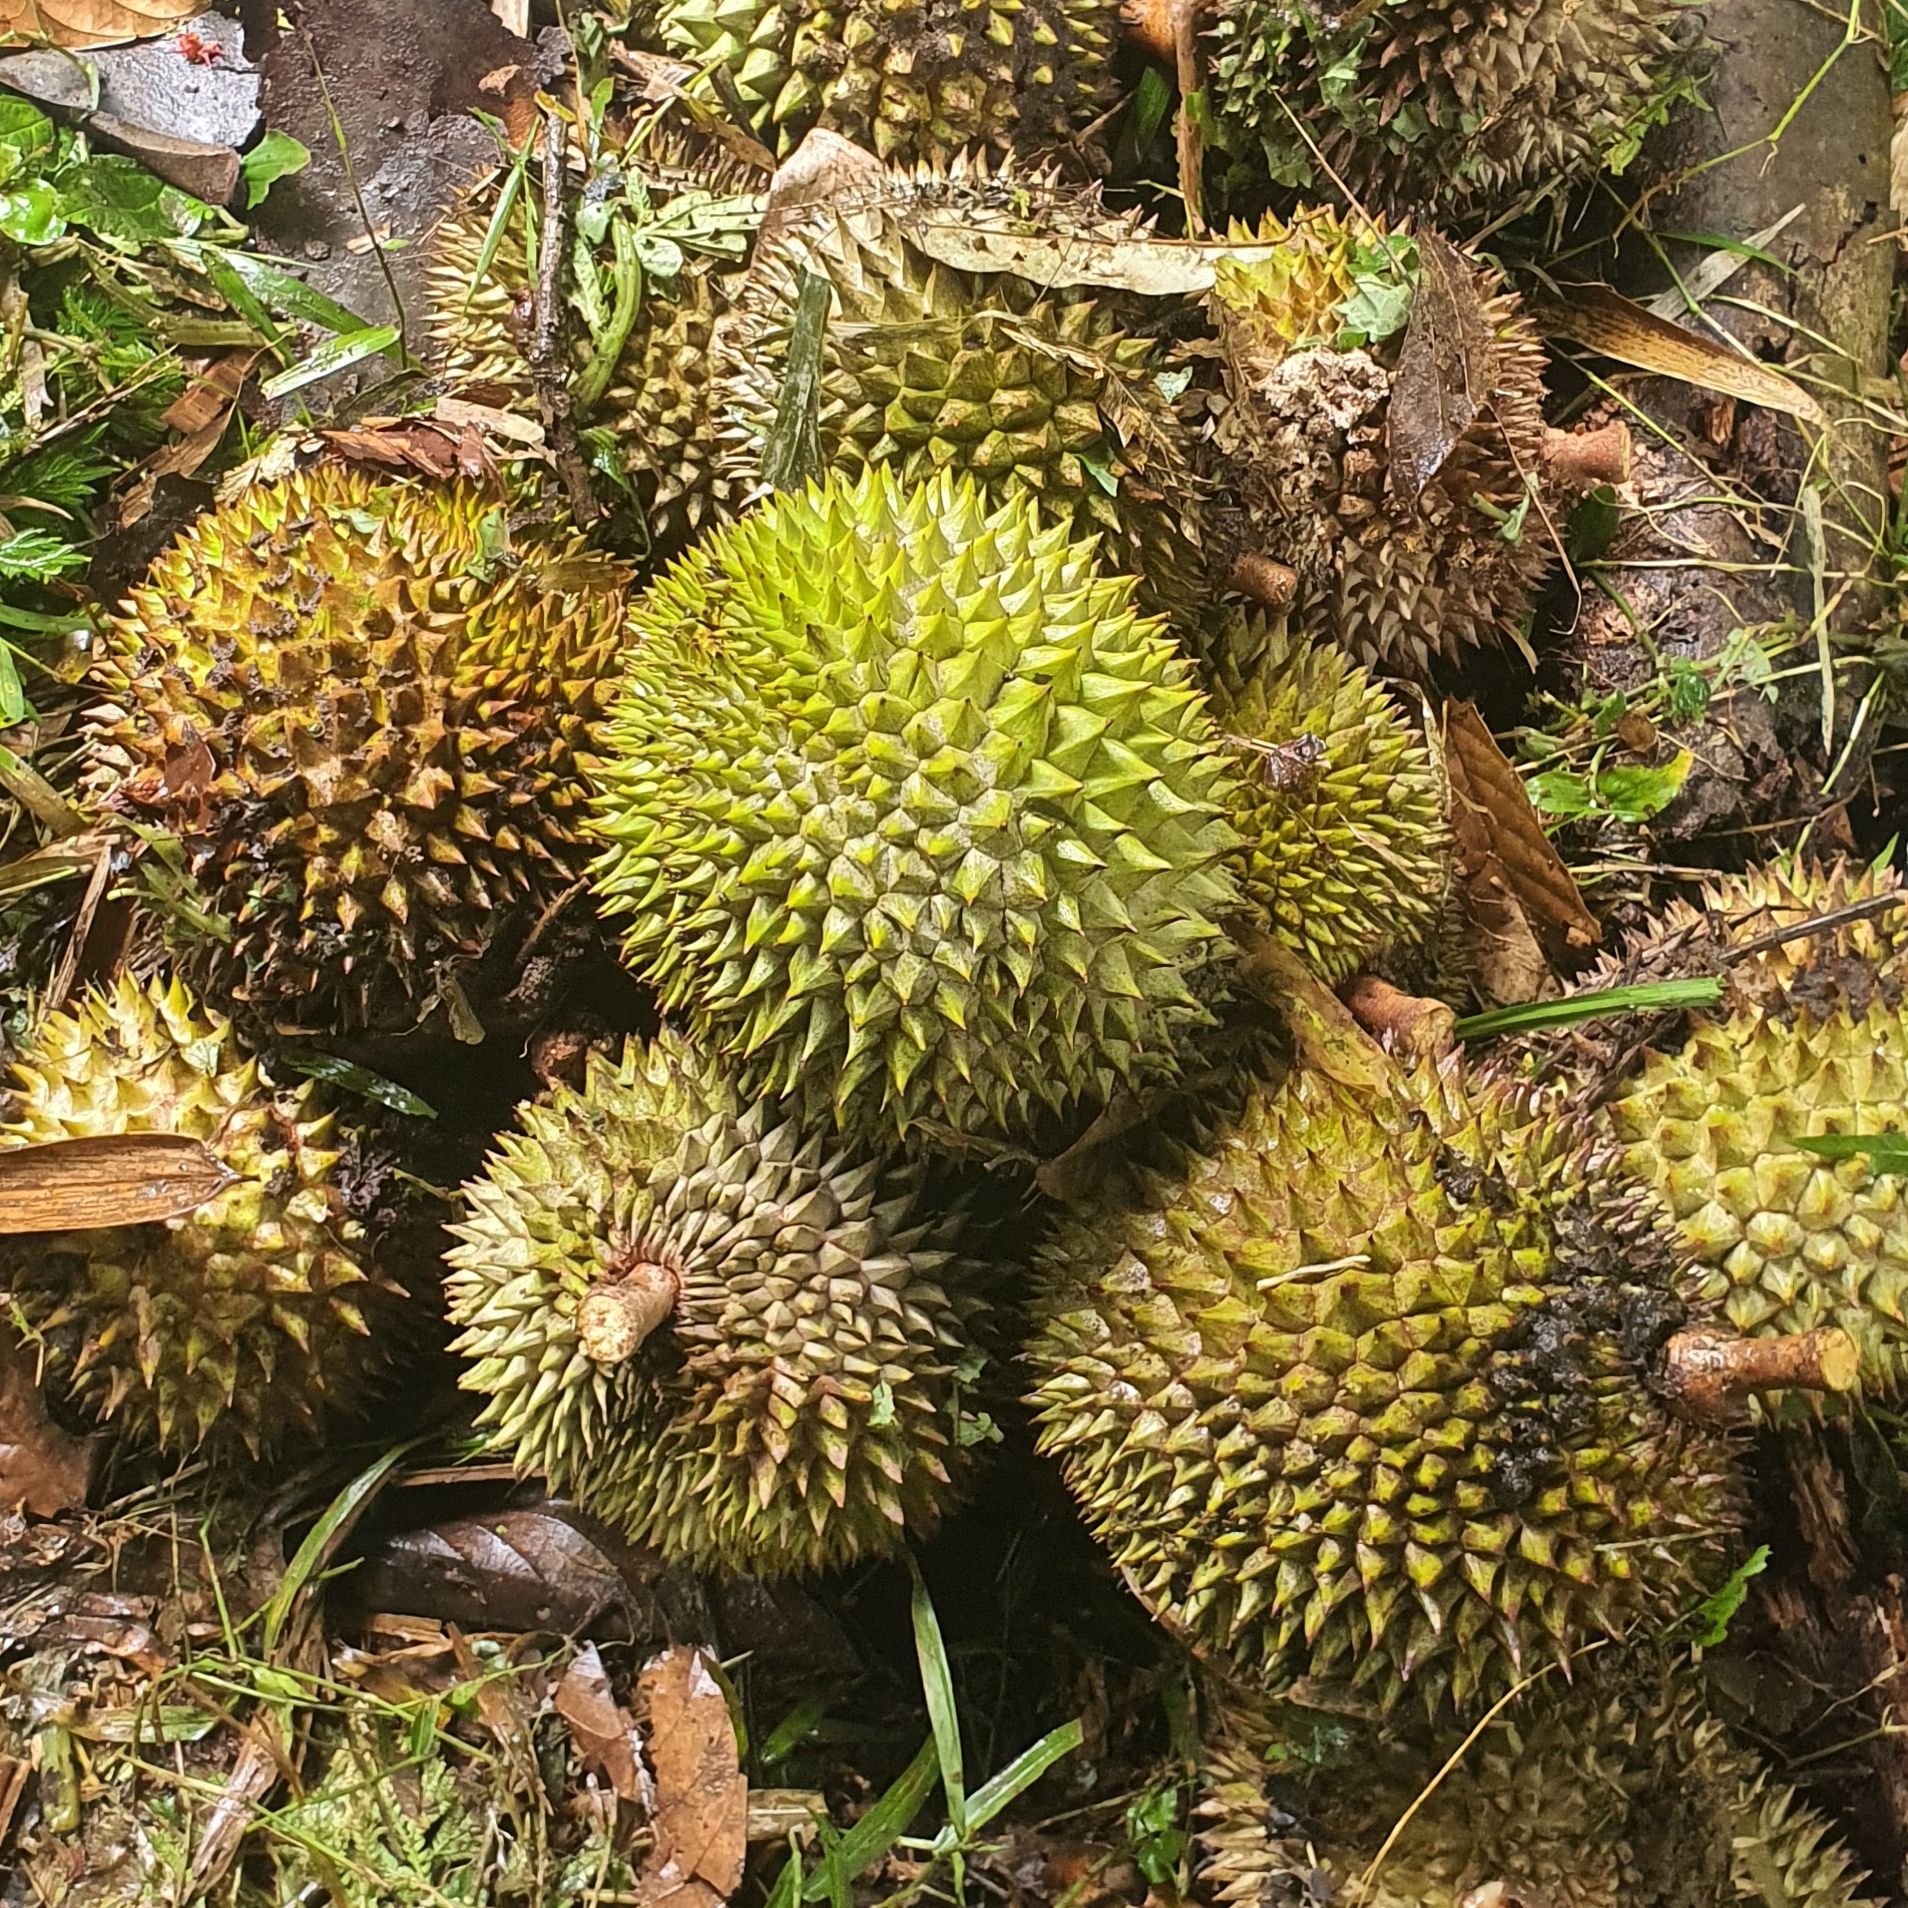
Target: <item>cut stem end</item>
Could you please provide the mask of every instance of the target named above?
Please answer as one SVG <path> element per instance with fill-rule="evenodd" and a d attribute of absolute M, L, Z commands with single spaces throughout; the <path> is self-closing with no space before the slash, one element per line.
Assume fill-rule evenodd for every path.
<path fill-rule="evenodd" d="M 1846 1393 L 1855 1389 L 1859 1376 L 1859 1352 L 1854 1340 L 1840 1327 L 1823 1327 L 1801 1334 L 1746 1338 L 1699 1327 L 1671 1337 L 1664 1351 L 1664 1377 L 1675 1406 L 1686 1416 L 1714 1422 L 1738 1418 L 1747 1402 L 1763 1392 L 1793 1390 Z"/>
<path fill-rule="evenodd" d="M 577 1303 L 576 1322 L 578 1341 L 586 1356 L 600 1364 L 611 1365 L 626 1361 L 673 1312 L 680 1287 L 675 1274 L 662 1265 L 640 1260 L 623 1276 L 594 1285 Z"/>

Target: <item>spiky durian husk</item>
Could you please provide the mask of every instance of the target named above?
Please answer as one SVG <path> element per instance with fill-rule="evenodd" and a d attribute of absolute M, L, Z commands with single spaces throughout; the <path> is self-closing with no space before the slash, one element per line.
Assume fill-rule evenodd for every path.
<path fill-rule="evenodd" d="M 1682 1318 L 1666 1235 L 1566 1127 L 1449 1063 L 1401 1075 L 1387 1093 L 1355 1092 L 1310 1069 L 1250 1098 L 1243 1115 L 1171 1176 L 1153 1176 L 1137 1209 L 1071 1220 L 1043 1255 L 1048 1288 L 1030 1349 L 1042 1448 L 1055 1454 L 1091 1525 L 1149 1608 L 1253 1672 L 1346 1676 L 1390 1707 L 1412 1682 L 1430 1706 L 1488 1701 L 1524 1668 L 1655 1609 L 1716 1567 L 1738 1509 L 1738 1487 L 1727 1442 L 1668 1417 L 1653 1387 L 1658 1352 Z"/>
<path fill-rule="evenodd" d="M 899 162 L 945 160 L 974 145 L 1031 156 L 1051 152 L 1117 101 L 1119 89 L 1107 67 L 1118 26 L 1117 0 L 662 0 L 656 11 L 658 37 L 663 49 L 701 68 L 725 71 L 758 130 L 784 152 L 818 123 Z"/>
<path fill-rule="evenodd" d="M 515 938 L 578 876 L 580 853 L 571 828 L 582 799 L 572 760 L 621 637 L 623 573 L 568 538 L 502 551 L 503 511 L 477 487 L 378 482 L 354 470 L 322 466 L 246 493 L 203 517 L 161 556 L 110 627 L 89 739 L 97 782 L 115 805 L 152 817 L 177 838 L 209 904 L 230 932 L 193 941 L 189 964 L 208 993 L 238 1002 L 278 1026 L 331 1033 L 408 1030 L 448 984 L 481 995 L 480 962 L 507 960 Z"/>
<path fill-rule="evenodd" d="M 1305 1787 L 1281 1781 L 1266 1758 L 1286 1718 L 1236 1691 L 1209 1703 L 1204 1792 L 1198 1810 L 1207 1894 L 1226 1908 L 1257 1908 L 1321 1898 L 1304 1885 L 1315 1876 L 1345 1908 L 1471 1908 L 1487 1902 L 1542 1903 L 1547 1908 L 1709 1908 L 1740 1899 L 1779 1908 L 1857 1908 L 1862 1877 L 1823 1818 L 1767 1774 L 1708 1711 L 1692 1668 L 1653 1653 L 1589 1663 L 1574 1688 L 1553 1677 L 1442 1769 L 1455 1741 L 1365 1742 Z"/>
<path fill-rule="evenodd" d="M 1238 497 L 1254 552 L 1291 568 L 1298 582 L 1290 613 L 1301 626 L 1330 634 L 1370 666 L 1421 674 L 1436 660 L 1519 630 L 1550 556 L 1544 497 L 1543 353 L 1534 329 L 1495 273 L 1475 264 L 1478 305 L 1496 350 L 1488 397 L 1450 454 L 1412 500 L 1393 481 L 1386 434 L 1403 330 L 1352 349 L 1338 347 L 1360 274 L 1398 273 L 1389 248 L 1401 242 L 1384 228 L 1318 207 L 1240 238 L 1279 247 L 1269 258 L 1222 262 L 1209 304 L 1223 351 L 1226 391 L 1213 431 L 1223 490 Z"/>
<path fill-rule="evenodd" d="M 1486 216 L 1626 158 L 1671 97 L 1676 56 L 1673 28 L 1682 0 L 1513 0 L 1482 10 L 1451 0 L 1387 0 L 1348 10 L 1318 10 L 1291 0 L 1218 0 L 1212 26 L 1211 86 L 1221 145 L 1277 185 L 1310 187 L 1344 183 L 1361 203 L 1402 214 L 1428 207 L 1465 217 Z"/>
<path fill-rule="evenodd" d="M 712 366 L 715 333 L 729 306 L 723 275 L 691 263 L 666 285 L 646 281 L 642 305 L 600 401 L 574 419 L 587 440 L 599 444 L 605 464 L 629 489 L 650 538 L 650 554 L 668 558 L 739 506 L 743 487 L 720 468 Z M 446 384 L 533 420 L 539 408 L 524 345 L 533 327 L 533 282 L 519 225 L 507 225 L 487 269 L 478 271 L 494 208 L 482 198 L 462 206 L 439 225 L 432 240 L 427 280 L 431 296 L 430 334 Z M 577 340 L 571 353 L 571 370 L 579 373 L 589 356 L 587 340 Z"/>
<path fill-rule="evenodd" d="M 1678 1222 L 1702 1295 L 1746 1335 L 1774 1334 L 1838 1323 L 1860 1347 L 1862 1387 L 1885 1394 L 1899 1388 L 1908 1333 L 1908 1204 L 1901 1175 L 1877 1168 L 1866 1155 L 1827 1160 L 1796 1146 L 1798 1139 L 1908 1131 L 1908 1009 L 1875 1003 L 1859 1015 L 1844 1009 L 1786 1019 L 1749 1008 L 1699 1023 L 1679 1052 L 1650 1054 L 1636 1078 L 1608 1109 L 1630 1171 L 1656 1187 Z"/>
<path fill-rule="evenodd" d="M 1387 693 L 1341 651 L 1307 642 L 1280 626 L 1268 626 L 1225 640 L 1219 653 L 1251 653 L 1258 659 L 1245 673 L 1217 664 L 1210 672 L 1212 717 L 1242 761 L 1231 815 L 1246 844 L 1239 858 L 1241 886 L 1248 900 L 1267 911 L 1272 931 L 1326 981 L 1343 980 L 1380 947 L 1408 944 L 1431 926 L 1445 885 L 1443 793 L 1428 747 Z"/>
<path fill-rule="evenodd" d="M 699 546 L 636 603 L 625 687 L 604 730 L 593 831 L 605 845 L 592 874 L 610 913 L 624 917 L 626 957 L 712 1048 L 746 1064 L 755 1089 L 794 1099 L 806 1117 L 893 1138 L 1030 1132 L 1046 1116 L 1102 1103 L 1117 1085 L 1169 1067 L 1175 1030 L 1205 1021 L 1188 979 L 1219 945 L 1215 920 L 1237 901 L 1224 861 L 1238 840 L 1222 818 L 1228 768 L 1184 661 L 1132 601 L 1132 582 L 1097 570 L 1091 546 L 1041 524 L 1024 494 L 991 511 L 971 479 L 949 475 L 914 489 L 882 468 L 776 499 Z"/>
<path fill-rule="evenodd" d="M 950 469 L 967 472 L 993 496 L 1030 494 L 1048 520 L 1101 534 L 1106 558 L 1140 575 L 1152 608 L 1186 609 L 1203 587 L 1201 497 L 1184 428 L 1159 382 L 1164 360 L 1154 340 L 1125 333 L 1114 295 L 1003 272 L 960 272 L 930 257 L 918 240 L 931 227 L 1031 234 L 1042 242 L 1131 236 L 1132 224 L 1106 215 L 1090 195 L 1066 192 L 1049 180 L 961 165 L 948 170 L 897 170 L 805 212 L 760 246 L 733 326 L 723 338 L 717 367 L 731 472 L 740 484 L 760 488 L 765 449 L 783 389 L 801 273 L 818 273 L 832 289 L 832 313 L 822 346 L 818 419 L 823 467 L 850 472 L 880 466 L 916 482 Z"/>
<path fill-rule="evenodd" d="M 19 1056 L 0 1139 L 9 1145 L 163 1132 L 204 1142 L 231 1180 L 192 1212 L 159 1223 L 6 1239 L 0 1256 L 7 1293 L 55 1349 L 77 1402 L 131 1439 L 181 1453 L 229 1433 L 257 1453 L 361 1405 L 389 1351 L 403 1292 L 371 1265 L 364 1228 L 344 1194 L 345 1150 L 311 1088 L 273 1089 L 222 1018 L 202 1011 L 179 982 L 121 979 L 110 989 L 45 1018 Z"/>
<path fill-rule="evenodd" d="M 519 1465 L 674 1559 L 758 1574 L 822 1568 L 889 1551 L 936 1523 L 966 1465 L 959 1429 L 961 1383 L 974 1378 L 975 1267 L 951 1251 L 951 1223 L 919 1214 L 916 1183 L 749 1103 L 687 1043 L 666 1032 L 647 1049 L 632 1044 L 619 1065 L 594 1055 L 585 1085 L 528 1108 L 467 1194 L 448 1286 L 469 1388 L 488 1397 L 481 1420 Z M 679 1293 L 671 1318 L 622 1363 L 597 1364 L 579 1340 L 577 1305 L 594 1286 L 628 1276 L 635 1265 L 664 1268 Z"/>

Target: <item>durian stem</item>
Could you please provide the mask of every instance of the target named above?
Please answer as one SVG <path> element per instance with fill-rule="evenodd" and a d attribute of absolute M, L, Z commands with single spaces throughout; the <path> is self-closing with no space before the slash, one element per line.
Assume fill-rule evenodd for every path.
<path fill-rule="evenodd" d="M 1248 552 L 1237 558 L 1230 573 L 1230 583 L 1242 593 L 1250 596 L 1262 606 L 1277 613 L 1284 613 L 1294 600 L 1298 585 L 1298 574 L 1288 566 L 1255 552 Z"/>
<path fill-rule="evenodd" d="M 1621 419 L 1597 429 L 1583 431 L 1545 430 L 1542 453 L 1546 471 L 1553 481 L 1566 491 L 1583 492 L 1602 484 L 1618 485 L 1629 478 L 1632 446 L 1629 429 Z"/>
<path fill-rule="evenodd" d="M 1357 1089 L 1384 1090 L 1396 1080 L 1393 1063 L 1357 1022 L 1344 1004 L 1318 981 L 1296 956 L 1262 928 L 1237 922 L 1230 929 L 1240 956 L 1234 970 L 1236 980 L 1280 1015 L 1307 1063 L 1343 1084 Z"/>
<path fill-rule="evenodd" d="M 1413 1057 L 1434 1058 L 1453 1051 L 1457 1043 L 1455 1011 L 1438 1000 L 1411 995 L 1375 976 L 1363 975 L 1343 990 L 1342 998 L 1357 1021 L 1372 1036 Z"/>
<path fill-rule="evenodd" d="M 1664 1349 L 1663 1378 L 1674 1406 L 1684 1415 L 1712 1422 L 1740 1417 L 1744 1403 L 1762 1392 L 1792 1389 L 1844 1393 L 1856 1388 L 1860 1355 L 1850 1335 L 1839 1327 L 1822 1327 L 1800 1334 L 1747 1338 L 1700 1327 L 1675 1334 Z"/>
<path fill-rule="evenodd" d="M 599 1283 L 586 1292 L 578 1303 L 576 1315 L 577 1339 L 586 1356 L 600 1364 L 616 1364 L 627 1360 L 672 1313 L 679 1293 L 679 1280 L 666 1266 L 640 1259 L 621 1277 Z"/>

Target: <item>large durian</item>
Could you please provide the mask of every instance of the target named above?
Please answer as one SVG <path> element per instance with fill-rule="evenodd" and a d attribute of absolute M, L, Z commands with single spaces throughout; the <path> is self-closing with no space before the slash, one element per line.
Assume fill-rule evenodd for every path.
<path fill-rule="evenodd" d="M 667 281 L 645 275 L 635 320 L 601 387 L 574 405 L 573 421 L 605 472 L 605 490 L 626 485 L 653 556 L 666 558 L 739 506 L 743 487 L 721 467 L 713 388 L 714 338 L 731 302 L 730 276 L 707 260 L 691 258 Z M 431 297 L 430 332 L 442 378 L 451 389 L 534 420 L 539 408 L 527 352 L 534 323 L 534 281 L 521 224 L 513 218 L 493 238 L 494 194 L 470 199 L 441 222 L 432 239 L 426 278 Z M 587 335 L 571 335 L 564 354 L 573 399 L 582 391 L 593 349 Z"/>
<path fill-rule="evenodd" d="M 975 145 L 1032 156 L 1052 152 L 1117 102 L 1119 89 L 1107 66 L 1119 25 L 1117 0 L 658 0 L 655 32 L 664 51 L 729 79 L 756 128 L 784 151 L 817 124 L 900 162 L 946 160 Z"/>
<path fill-rule="evenodd" d="M 752 1090 L 790 1097 L 804 1116 L 886 1138 L 1021 1134 L 1170 1068 L 1176 1031 L 1205 1022 L 1190 982 L 1220 943 L 1216 920 L 1237 904 L 1227 861 L 1238 839 L 1222 817 L 1230 768 L 1182 658 L 1133 604 L 1133 583 L 1097 569 L 1092 546 L 1040 521 L 1024 493 L 991 509 L 972 479 L 950 474 L 913 489 L 882 469 L 787 494 L 707 540 L 637 600 L 624 689 L 604 730 L 593 831 L 604 844 L 592 875 L 609 912 L 624 919 L 626 958 L 711 1049 L 745 1066 Z"/>
<path fill-rule="evenodd" d="M 718 366 L 732 475 L 756 488 L 784 388 L 802 274 L 818 274 L 830 288 L 831 312 L 822 344 L 818 414 L 822 468 L 852 472 L 878 465 L 916 482 L 948 470 L 967 472 L 993 496 L 1031 494 L 1047 519 L 1101 534 L 1106 559 L 1137 572 L 1154 608 L 1185 609 L 1203 587 L 1201 496 L 1163 351 L 1153 339 L 1122 328 L 1132 315 L 1113 294 L 1069 284 L 1057 264 L 1070 244 L 1128 239 L 1136 228 L 1049 179 L 959 165 L 948 171 L 890 169 L 788 219 L 758 249 L 734 325 L 723 336 Z M 1032 273 L 954 269 L 923 248 L 935 233 L 988 239 L 1010 254 L 1017 238 L 1034 243 L 1041 259 Z"/>
<path fill-rule="evenodd" d="M 132 1439 L 181 1453 L 229 1436 L 257 1454 L 359 1409 L 390 1356 L 405 1302 L 401 1289 L 377 1270 L 353 1191 L 366 1183 L 313 1088 L 274 1089 L 222 1018 L 202 1011 L 179 982 L 121 980 L 40 1022 L 17 1061 L 0 1143 L 16 1145 L 161 1133 L 202 1141 L 228 1179 L 198 1207 L 162 1222 L 4 1239 L 0 1276 L 9 1298 L 44 1337 L 78 1404 Z"/>
<path fill-rule="evenodd" d="M 1606 166 L 1620 170 L 1674 95 L 1675 24 L 1684 0 L 1509 0 L 1485 9 L 1450 0 L 1376 0 L 1360 7 L 1321 9 L 1292 0 L 1217 0 L 1211 28 L 1210 85 L 1219 143 L 1237 158 L 1242 179 L 1311 189 L 1343 185 L 1361 203 L 1396 213 L 1431 208 L 1462 217 L 1487 216 Z"/>
<path fill-rule="evenodd" d="M 1455 1059 L 1353 1087 L 1301 1065 L 1171 1172 L 1149 1175 L 1131 1208 L 1072 1216 L 1045 1250 L 1040 1322 L 1028 1349 L 1041 1439 L 1133 1590 L 1169 1625 L 1229 1655 L 1250 1675 L 1340 1677 L 1390 1707 L 1410 1683 L 1430 1706 L 1486 1702 L 1541 1661 L 1667 1608 L 1721 1564 L 1741 1498 L 1730 1448 L 1721 1435 L 1670 1414 L 1660 1393 L 1664 1348 L 1685 1319 L 1666 1230 L 1567 1124 L 1536 1116 L 1506 1087 L 1466 1077 Z"/>
<path fill-rule="evenodd" d="M 1332 635 L 1368 665 L 1422 674 L 1434 660 L 1519 631 L 1554 542 L 1547 505 L 1542 351 L 1534 329 L 1495 273 L 1439 241 L 1435 266 L 1416 242 L 1383 226 L 1318 207 L 1236 237 L 1253 250 L 1219 260 L 1209 306 L 1220 347 L 1225 389 L 1214 416 L 1212 440 L 1223 492 L 1237 504 L 1245 549 L 1292 572 L 1291 616 L 1305 628 Z M 1475 408 L 1447 455 L 1426 470 L 1416 444 L 1399 445 L 1392 429 L 1409 315 L 1433 272 L 1470 279 L 1456 294 L 1475 302 L 1479 362 L 1464 370 L 1484 387 L 1470 395 Z"/>
<path fill-rule="evenodd" d="M 976 1267 L 951 1250 L 951 1222 L 922 1216 L 915 1183 L 738 1095 L 697 1050 L 666 1031 L 648 1048 L 632 1043 L 619 1063 L 593 1054 L 584 1085 L 527 1108 L 467 1193 L 448 1283 L 467 1387 L 487 1398 L 481 1421 L 519 1466 L 673 1559 L 756 1574 L 822 1568 L 885 1552 L 934 1525 L 967 1468 L 961 1392 L 975 1374 Z"/>
<path fill-rule="evenodd" d="M 1865 1390 L 1898 1392 L 1908 1343 L 1908 1200 L 1903 1177 L 1865 1152 L 1825 1159 L 1795 1141 L 1908 1132 L 1908 1020 L 1901 953 L 1908 926 L 1899 879 L 1885 872 L 1802 868 L 1722 880 L 1706 889 L 1701 909 L 1672 912 L 1661 939 L 1703 933 L 1727 965 L 1725 998 L 1714 1011 L 1701 1013 L 1678 1050 L 1647 1054 L 1634 1078 L 1610 1099 L 1608 1116 L 1631 1171 L 1655 1186 L 1674 1215 L 1696 1264 L 1700 1292 L 1744 1334 L 1765 1335 L 1839 1324 L 1857 1341 Z M 1892 899 L 1897 904 L 1818 933 L 1774 939 L 1824 915 Z"/>
<path fill-rule="evenodd" d="M 1445 885 L 1444 793 L 1426 743 L 1384 689 L 1339 650 L 1300 639 L 1286 627 L 1255 617 L 1218 644 L 1209 673 L 1212 717 L 1241 761 L 1231 812 L 1245 844 L 1239 854 L 1240 884 L 1248 901 L 1265 911 L 1270 929 L 1323 980 L 1342 981 L 1381 948 L 1412 943 L 1434 924 Z"/>
<path fill-rule="evenodd" d="M 110 627 L 98 674 L 106 700 L 90 719 L 96 781 L 112 804 L 156 822 L 178 839 L 218 931 L 193 938 L 189 967 L 204 989 L 287 1031 L 402 1033 L 454 992 L 475 1007 L 516 980 L 510 966 L 523 937 L 580 873 L 573 823 L 583 798 L 571 758 L 606 683 L 622 630 L 624 573 L 567 537 L 513 545 L 500 507 L 475 486 L 378 482 L 351 469 L 323 466 L 254 489 L 203 517 L 161 556 Z"/>
<path fill-rule="evenodd" d="M 1733 1741 L 1703 1701 L 1698 1670 L 1653 1651 L 1580 1666 L 1574 1687 L 1553 1676 L 1466 1746 L 1433 1738 L 1375 1741 L 1357 1731 L 1303 1785 L 1281 1743 L 1298 1713 L 1231 1691 L 1210 1703 L 1204 1793 L 1198 1810 L 1206 1895 L 1223 1908 L 1291 1908 L 1326 1897 L 1339 1908 L 1715 1908 L 1736 1900 L 1774 1908 L 1858 1908 L 1862 1877 L 1828 1822 Z"/>

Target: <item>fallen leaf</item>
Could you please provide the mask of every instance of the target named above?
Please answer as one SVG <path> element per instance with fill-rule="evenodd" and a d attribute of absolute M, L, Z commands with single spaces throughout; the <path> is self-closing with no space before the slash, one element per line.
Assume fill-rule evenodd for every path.
<path fill-rule="evenodd" d="M 397 470 L 413 470 L 440 481 L 458 474 L 480 479 L 495 476 L 496 465 L 480 434 L 466 420 L 455 433 L 435 421 L 415 419 L 383 427 L 323 431 L 318 434 L 331 453 L 345 462 L 370 464 Z"/>
<path fill-rule="evenodd" d="M 655 1790 L 642 1761 L 642 1739 L 630 1715 L 616 1700 L 595 1644 L 584 1644 L 565 1672 L 551 1698 L 555 1709 L 568 1723 L 579 1755 L 585 1765 L 601 1772 L 619 1799 L 651 1809 L 655 1808 Z"/>
<path fill-rule="evenodd" d="M 117 43 L 159 33 L 198 12 L 200 0 L 0 0 L 0 38 L 46 39 L 51 45 L 69 50 Z"/>
<path fill-rule="evenodd" d="M 0 1505 L 41 1517 L 52 1517 L 85 1504 L 91 1480 L 97 1441 L 73 1436 L 54 1424 L 47 1415 L 34 1353 L 6 1326 L 0 1323 Z"/>
<path fill-rule="evenodd" d="M 10 1833 L 13 1820 L 28 1776 L 31 1772 L 31 1765 L 24 1760 L 0 1754 L 0 1845 L 4 1843 Z"/>
<path fill-rule="evenodd" d="M 1545 334 L 1580 344 L 1619 362 L 1820 425 L 1826 421 L 1817 400 L 1784 375 L 1715 337 L 1698 333 L 1661 317 L 1603 284 L 1562 285 L 1558 299 L 1534 298 L 1528 302 L 1534 318 Z"/>
<path fill-rule="evenodd" d="M 198 1838 L 181 1893 L 184 1900 L 199 1899 L 209 1893 L 233 1862 L 243 1838 L 256 1822 L 258 1805 L 275 1788 L 289 1764 L 277 1719 L 271 1711 L 261 1707 L 242 1725 L 244 1733 L 236 1758 L 216 1802 L 200 1822 Z"/>
<path fill-rule="evenodd" d="M 544 428 L 538 420 L 496 407 L 446 395 L 437 398 L 434 411 L 435 421 L 461 433 L 467 429 L 483 432 L 487 431 L 526 445 L 541 448 L 545 443 Z"/>
<path fill-rule="evenodd" d="M 161 414 L 161 421 L 168 429 L 191 434 L 226 416 L 262 352 L 256 348 L 247 347 L 228 351 L 193 374 L 184 392 Z"/>
<path fill-rule="evenodd" d="M 654 1841 L 638 1876 L 638 1893 L 648 1908 L 667 1902 L 682 1908 L 721 1908 L 741 1883 L 747 1847 L 747 1783 L 740 1771 L 734 1730 L 722 1689 L 698 1649 L 678 1645 L 648 1662 L 637 1685 L 648 1721 L 648 1758 L 655 1777 Z"/>
<path fill-rule="evenodd" d="M 1405 501 L 1414 505 L 1476 422 L 1496 383 L 1497 346 L 1483 307 L 1477 270 L 1445 239 L 1427 231 L 1416 234 L 1420 271 L 1392 383 L 1386 426 L 1390 489 Z"/>
<path fill-rule="evenodd" d="M 159 1221 L 191 1212 L 221 1190 L 233 1177 L 202 1141 L 173 1134 L 154 1132 L 96 1136 L 0 1149 L 0 1233 L 26 1234 L 95 1229 Z"/>

